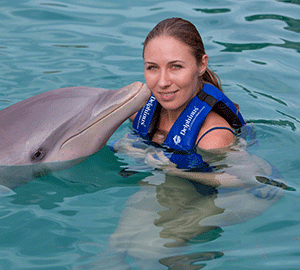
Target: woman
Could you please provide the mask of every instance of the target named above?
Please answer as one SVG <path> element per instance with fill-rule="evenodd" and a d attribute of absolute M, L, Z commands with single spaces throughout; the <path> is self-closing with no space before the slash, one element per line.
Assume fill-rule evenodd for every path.
<path fill-rule="evenodd" d="M 245 124 L 235 105 L 222 93 L 216 75 L 207 68 L 208 57 L 205 53 L 200 35 L 190 22 L 177 18 L 161 21 L 149 34 L 144 43 L 145 80 L 153 94 L 143 108 L 132 117 L 134 131 L 146 139 L 146 143 L 156 143 L 159 147 L 143 147 L 136 135 L 126 134 L 124 142 L 116 143 L 116 149 L 138 160 L 145 158 L 147 164 L 157 164 L 167 169 L 164 173 L 154 173 L 139 182 L 141 188 L 128 199 L 116 230 L 110 237 L 109 245 L 117 256 L 108 261 L 124 266 L 126 256 L 133 258 L 136 265 L 142 269 L 162 269 L 177 265 L 191 269 L 190 260 L 182 255 L 184 246 L 188 247 L 191 239 L 197 239 L 200 234 L 212 229 L 241 222 L 251 218 L 264 211 L 283 195 L 281 188 L 259 183 L 259 179 L 269 183 L 277 183 L 266 177 L 272 169 L 267 163 L 246 153 L 243 148 L 232 151 L 200 151 L 210 153 L 220 152 L 211 159 L 210 165 L 217 169 L 207 174 L 200 155 L 196 150 L 196 146 L 206 149 L 222 148 L 231 144 L 234 139 L 233 130 Z M 180 168 L 193 170 L 176 170 L 168 162 L 159 164 L 165 155 Z M 203 259 L 203 254 L 192 254 L 194 261 Z M 216 257 L 222 256 L 222 253 L 215 253 Z M 150 159 L 158 155 L 158 160 Z M 166 146 L 175 150 L 171 151 Z"/>
<path fill-rule="evenodd" d="M 145 106 L 136 114 L 131 117 L 134 131 L 142 136 L 155 143 L 162 144 L 176 150 L 192 151 L 197 146 L 203 149 L 213 149 L 226 147 L 234 141 L 234 128 L 241 128 L 245 123 L 237 108 L 222 92 L 217 76 L 207 68 L 208 58 L 205 52 L 202 40 L 195 26 L 188 21 L 178 18 L 171 18 L 158 23 L 148 35 L 144 43 L 143 55 L 144 61 L 144 74 L 147 85 L 153 94 Z"/>

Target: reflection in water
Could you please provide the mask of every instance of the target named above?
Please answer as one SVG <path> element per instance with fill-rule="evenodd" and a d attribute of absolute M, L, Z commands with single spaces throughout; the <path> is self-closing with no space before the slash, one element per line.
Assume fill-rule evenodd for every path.
<path fill-rule="evenodd" d="M 66 8 L 69 6 L 55 3 L 41 3 L 38 5 L 45 6 L 54 6 Z"/>
<path fill-rule="evenodd" d="M 165 175 L 161 173 L 156 173 L 139 182 L 141 189 L 130 197 L 122 214 L 117 228 L 110 238 L 109 245 L 112 252 L 116 252 L 120 255 L 114 258 L 114 264 L 118 259 L 121 266 L 126 256 L 132 257 L 140 269 L 163 269 L 160 264 L 171 266 L 185 265 L 184 269 L 200 269 L 199 266 L 188 266 L 194 262 L 200 260 L 207 260 L 197 253 L 193 259 L 182 256 L 182 252 L 189 250 L 192 245 L 214 240 L 222 231 L 220 227 L 246 221 L 260 214 L 283 196 L 282 188 L 258 182 L 247 188 L 214 188 L 179 177 Z M 221 251 L 211 252 L 218 255 L 209 259 L 220 258 Z M 206 232 L 206 237 L 199 237 Z M 219 232 L 208 234 L 212 231 Z"/>
<path fill-rule="evenodd" d="M 229 43 L 218 41 L 214 42 L 225 47 L 224 52 L 239 52 L 251 50 L 259 50 L 268 47 L 277 47 L 296 50 L 294 51 L 300 52 L 300 44 L 298 41 L 294 41 L 288 40 L 283 37 L 279 39 L 283 42 L 279 43 L 272 43 L 268 42 L 260 43 Z M 245 17 L 245 21 L 251 22 L 261 20 L 275 20 L 282 21 L 289 26 L 284 27 L 283 29 L 297 33 L 300 33 L 300 20 L 285 16 L 274 14 L 258 14 L 254 15 Z"/>
<path fill-rule="evenodd" d="M 34 9 L 30 9 L 28 10 L 15 11 L 11 13 L 14 15 L 14 16 L 23 18 L 41 20 L 50 20 L 69 21 L 73 21 L 76 19 L 72 16 L 70 16 L 57 12 L 53 12 L 44 10 Z"/>
<path fill-rule="evenodd" d="M 288 106 L 285 102 L 277 98 L 273 97 L 274 96 L 261 92 L 255 91 L 253 92 L 259 95 L 263 96 L 272 100 L 279 103 L 280 104 L 285 105 L 283 106 Z"/>
<path fill-rule="evenodd" d="M 248 123 L 262 124 L 269 125 L 277 126 L 290 127 L 294 132 L 296 129 L 296 127 L 294 123 L 290 121 L 286 120 L 277 120 L 259 119 L 253 119 L 249 120 L 248 119 Z"/>
<path fill-rule="evenodd" d="M 296 130 L 296 126 L 294 122 L 292 121 L 300 123 L 300 120 L 293 116 L 281 111 L 278 109 L 276 109 L 276 112 L 284 116 L 289 118 L 293 121 L 279 119 L 280 120 L 268 119 L 247 119 L 247 123 L 263 123 L 263 124 L 276 126 L 283 127 L 289 127 L 294 131 Z M 259 99 L 259 96 L 261 96 L 285 106 L 289 105 L 284 101 L 280 99 L 275 96 L 261 92 L 255 91 L 250 90 L 243 86 L 238 84 L 239 87 L 250 96 L 255 99 Z M 276 81 L 272 81 L 272 79 L 268 78 L 269 82 L 268 86 L 271 87 L 277 87 L 278 89 L 278 82 Z M 287 91 L 286 89 L 282 89 L 282 91 Z M 256 80 L 258 80 L 257 77 Z"/>
<path fill-rule="evenodd" d="M 289 27 L 284 27 L 284 29 L 300 33 L 300 20 L 294 19 L 290 17 L 280 15 L 270 14 L 262 14 L 258 15 L 255 15 L 246 17 L 244 18 L 248 21 L 265 20 L 279 20 L 285 22 L 288 26 Z"/>
<path fill-rule="evenodd" d="M 201 153 L 207 162 L 217 169 L 215 172 L 205 173 L 178 170 L 163 158 L 157 161 L 156 169 L 164 169 L 164 172 L 155 170 L 152 175 L 139 182 L 140 189 L 128 199 L 115 232 L 111 235 L 109 243 L 109 254 L 115 254 L 113 261 L 117 265 L 124 265 L 125 258 L 133 258 L 136 265 L 141 269 L 163 269 L 167 266 L 171 269 L 202 269 L 206 264 L 197 264 L 200 260 L 217 259 L 223 255 L 222 250 L 214 251 L 208 256 L 200 253 L 183 256 L 183 252 L 189 251 L 193 245 L 213 240 L 221 235 L 223 226 L 233 225 L 250 219 L 261 214 L 283 196 L 283 190 L 288 188 L 282 181 L 280 174 L 271 179 L 272 167 L 268 163 L 257 157 L 246 152 L 245 140 L 239 139 L 230 149 L 210 152 Z M 135 143 L 133 138 L 126 136 L 114 145 L 119 154 L 133 155 L 140 163 L 155 165 L 155 158 L 162 157 L 157 149 L 149 147 L 145 149 L 137 149 L 131 146 Z M 249 145 L 254 143 L 249 141 Z"/>
<path fill-rule="evenodd" d="M 80 48 L 78 49 L 84 48 L 88 48 L 88 46 L 84 45 L 51 45 L 54 47 L 69 48 Z"/>
<path fill-rule="evenodd" d="M 276 1 L 287 3 L 295 4 L 300 5 L 300 0 L 278 0 Z"/>
<path fill-rule="evenodd" d="M 165 247 L 169 247 L 184 246 L 191 239 L 202 233 L 215 228 L 215 226 L 200 226 L 199 223 L 204 218 L 223 213 L 224 209 L 217 207 L 214 203 L 214 201 L 217 197 L 217 190 L 213 188 L 196 183 L 193 185 L 190 181 L 172 176 L 166 176 L 165 182 L 157 186 L 154 194 L 160 209 L 157 213 L 160 218 L 154 219 L 154 225 L 161 228 L 160 237 L 164 239 L 171 240 L 164 244 Z M 151 182 L 147 184 L 151 186 Z"/>
<path fill-rule="evenodd" d="M 220 257 L 221 252 L 216 252 L 217 256 L 213 256 L 214 252 L 210 255 L 198 254 L 182 256 L 183 251 L 189 249 L 190 245 L 197 243 L 197 237 L 203 233 L 219 228 L 214 225 L 200 225 L 199 223 L 206 218 L 224 213 L 224 209 L 214 205 L 217 198 L 217 190 L 211 187 L 191 182 L 181 178 L 158 173 L 146 178 L 139 183 L 141 188 L 140 190 L 130 197 L 122 214 L 117 228 L 110 238 L 109 244 L 112 251 L 134 258 L 135 262 L 140 269 L 166 269 L 161 266 L 165 265 L 173 269 L 177 269 L 174 267 L 185 266 L 181 269 L 200 269 L 198 264 L 196 267 L 189 264 L 199 261 L 211 260 Z M 210 241 L 215 238 L 215 234 L 207 235 L 206 241 Z M 123 256 L 119 256 L 119 265 L 123 264 Z"/>
<path fill-rule="evenodd" d="M 226 52 L 241 52 L 249 50 L 257 50 L 262 49 L 268 47 L 278 47 L 283 48 L 297 50 L 295 51 L 300 52 L 300 43 L 281 39 L 283 42 L 282 44 L 264 43 L 242 43 L 240 44 L 230 43 L 215 41 L 214 42 L 225 47 L 226 48 L 221 51 Z"/>
<path fill-rule="evenodd" d="M 188 254 L 184 255 L 171 257 L 160 259 L 159 262 L 164 265 L 168 267 L 168 269 L 173 269 L 173 270 L 177 269 L 194 270 L 205 268 L 206 264 L 199 264 L 199 262 L 207 261 L 216 259 L 222 257 L 224 254 L 221 252 L 204 252 L 200 253 Z M 195 263 L 197 263 L 197 265 L 191 265 Z"/>
<path fill-rule="evenodd" d="M 194 8 L 195 11 L 199 11 L 205 13 L 211 14 L 224 13 L 230 12 L 231 10 L 227 8 L 223 8 L 211 9 L 206 9 Z"/>

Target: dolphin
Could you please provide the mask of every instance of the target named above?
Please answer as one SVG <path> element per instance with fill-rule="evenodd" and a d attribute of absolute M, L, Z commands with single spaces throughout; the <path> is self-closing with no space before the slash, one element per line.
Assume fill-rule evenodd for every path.
<path fill-rule="evenodd" d="M 74 166 L 102 148 L 117 128 L 129 117 L 143 106 L 150 96 L 150 91 L 146 85 L 140 82 L 136 82 L 117 90 L 111 90 L 99 88 L 83 87 L 71 87 L 52 90 L 36 95 L 6 108 L 0 112 L 1 129 L 0 134 L 0 184 L 10 188 L 14 188 L 29 181 L 35 177 Z"/>

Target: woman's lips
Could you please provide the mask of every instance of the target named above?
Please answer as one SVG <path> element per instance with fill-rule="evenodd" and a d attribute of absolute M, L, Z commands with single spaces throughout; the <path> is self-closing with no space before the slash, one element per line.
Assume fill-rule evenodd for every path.
<path fill-rule="evenodd" d="M 161 92 L 159 93 L 162 99 L 162 100 L 167 101 L 172 100 L 175 96 L 177 91 L 178 93 L 178 91 L 177 89 L 176 91 L 168 92 Z"/>

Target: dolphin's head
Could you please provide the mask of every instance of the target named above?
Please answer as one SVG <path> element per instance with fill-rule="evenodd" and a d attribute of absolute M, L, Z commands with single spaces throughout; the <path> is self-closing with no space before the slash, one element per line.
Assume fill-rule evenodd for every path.
<path fill-rule="evenodd" d="M 22 165 L 42 163 L 67 161 L 89 156 L 101 149 L 116 129 L 129 117 L 142 107 L 150 96 L 150 91 L 146 85 L 140 82 L 136 82 L 117 90 L 113 90 L 84 87 L 76 87 L 57 89 L 40 94 L 6 108 L 0 112 L 1 121 L 0 160 L 0 165 Z"/>

